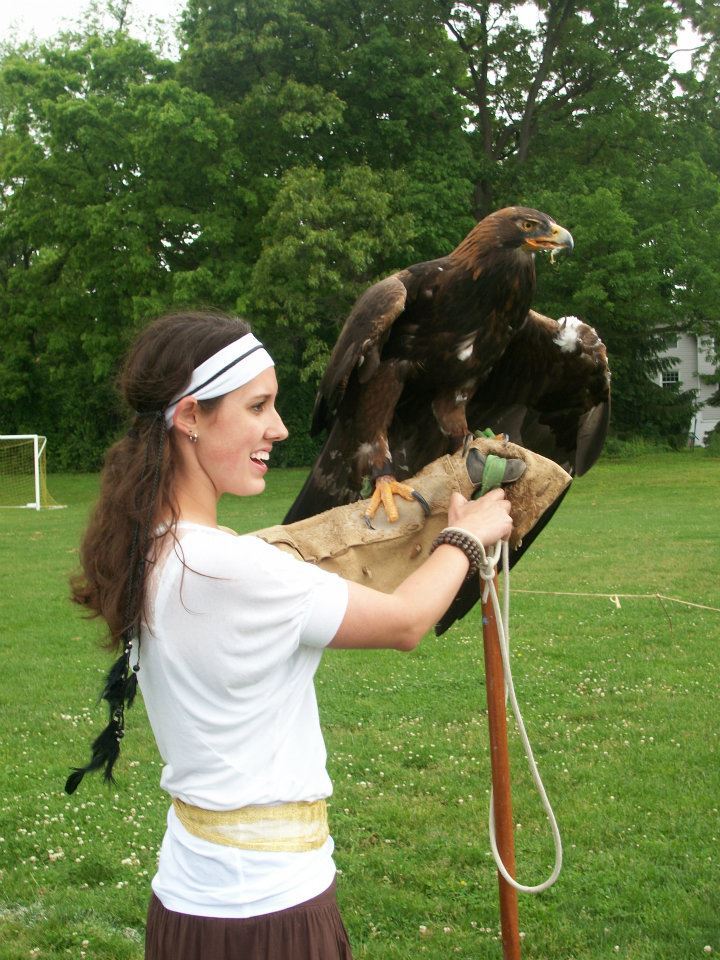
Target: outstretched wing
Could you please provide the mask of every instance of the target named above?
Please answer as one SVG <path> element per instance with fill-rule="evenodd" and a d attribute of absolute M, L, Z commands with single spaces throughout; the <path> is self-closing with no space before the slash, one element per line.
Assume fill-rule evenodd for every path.
<path fill-rule="evenodd" d="M 468 405 L 468 422 L 472 430 L 490 428 L 499 433 L 507 433 L 512 441 L 557 462 L 570 473 L 580 475 L 588 470 L 600 455 L 607 431 L 610 406 L 610 378 L 605 347 L 593 328 L 572 316 L 556 321 L 531 310 L 527 318 Z"/>
<path fill-rule="evenodd" d="M 357 300 L 342 329 L 319 387 L 314 407 L 311 431 L 313 435 L 330 426 L 345 394 L 351 376 L 356 370 L 359 383 L 365 383 L 370 380 L 380 364 L 382 349 L 393 323 L 404 310 L 407 298 L 407 289 L 397 273 L 371 286 Z"/>
<path fill-rule="evenodd" d="M 507 433 L 512 441 L 557 462 L 571 474 L 580 475 L 588 470 L 600 455 L 608 427 L 610 404 L 610 378 L 605 347 L 593 328 L 572 317 L 557 321 L 530 310 L 528 318 L 469 405 L 468 421 L 472 429 L 489 427 L 499 433 Z M 436 627 L 436 633 L 441 634 L 471 609 L 478 600 L 480 587 L 475 579 L 464 585 Z M 511 551 L 510 564 L 516 563 L 549 521 L 565 495 L 566 490 L 546 511 L 517 549 Z"/>

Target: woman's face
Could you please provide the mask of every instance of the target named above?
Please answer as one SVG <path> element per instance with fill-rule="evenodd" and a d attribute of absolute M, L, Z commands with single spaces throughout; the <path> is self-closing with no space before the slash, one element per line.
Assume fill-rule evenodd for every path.
<path fill-rule="evenodd" d="M 265 487 L 265 477 L 273 444 L 287 438 L 288 432 L 274 406 L 278 388 L 275 372 L 272 366 L 243 386 L 224 396 L 218 406 L 207 414 L 199 413 L 197 431 L 199 439 L 193 450 L 200 465 L 213 484 L 218 498 L 225 492 L 240 496 L 249 496 L 261 493 Z"/>

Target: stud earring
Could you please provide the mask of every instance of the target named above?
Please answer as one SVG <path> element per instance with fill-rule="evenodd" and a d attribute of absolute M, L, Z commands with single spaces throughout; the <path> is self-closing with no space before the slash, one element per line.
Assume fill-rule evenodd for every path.
<path fill-rule="evenodd" d="M 188 437 L 189 435 L 190 442 L 194 444 L 198 442 L 198 435 L 194 432 L 189 432 Z"/>

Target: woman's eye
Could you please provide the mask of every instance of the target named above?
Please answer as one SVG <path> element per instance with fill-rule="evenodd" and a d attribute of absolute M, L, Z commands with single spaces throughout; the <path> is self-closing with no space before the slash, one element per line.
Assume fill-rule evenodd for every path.
<path fill-rule="evenodd" d="M 253 405 L 251 409 L 256 412 L 258 412 L 258 413 L 263 411 L 265 405 L 264 401 Z"/>

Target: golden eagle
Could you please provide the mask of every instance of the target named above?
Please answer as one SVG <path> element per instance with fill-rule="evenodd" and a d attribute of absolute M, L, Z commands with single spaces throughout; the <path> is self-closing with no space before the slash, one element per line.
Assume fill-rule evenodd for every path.
<path fill-rule="evenodd" d="M 290 523 L 360 498 L 364 478 L 371 478 L 377 490 L 369 514 L 373 514 L 382 498 L 390 520 L 395 509 L 391 494 L 411 495 L 396 482 L 413 475 L 435 458 L 456 450 L 472 430 L 490 428 L 519 444 L 555 460 L 572 473 L 584 473 L 598 457 L 604 441 L 609 414 L 609 378 L 605 348 L 592 328 L 574 318 L 556 321 L 530 310 L 536 283 L 535 252 L 572 250 L 572 236 L 543 212 L 526 207 L 509 207 L 488 215 L 448 256 L 410 266 L 369 287 L 357 300 L 342 329 L 319 388 L 313 416 L 312 433 L 327 429 L 328 437 L 301 492 L 284 520 Z"/>

